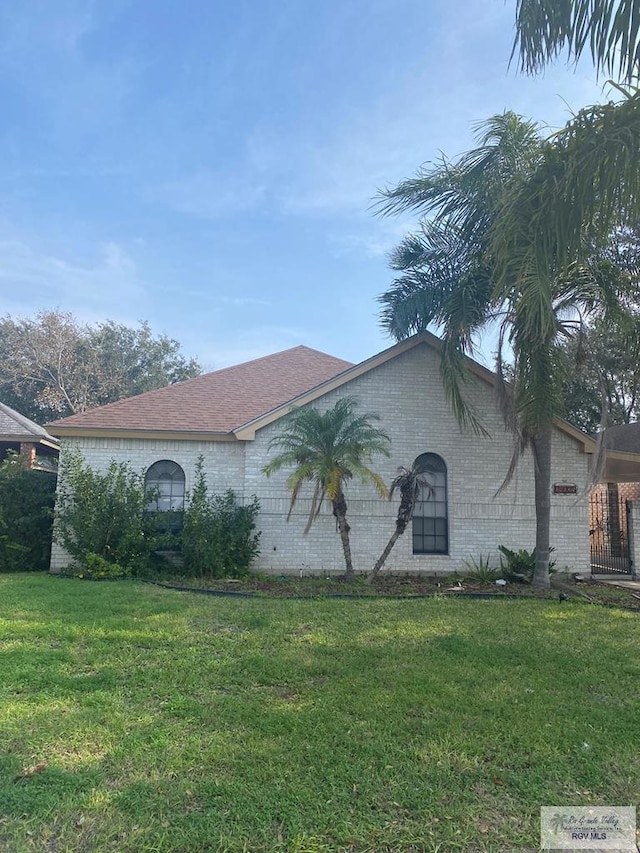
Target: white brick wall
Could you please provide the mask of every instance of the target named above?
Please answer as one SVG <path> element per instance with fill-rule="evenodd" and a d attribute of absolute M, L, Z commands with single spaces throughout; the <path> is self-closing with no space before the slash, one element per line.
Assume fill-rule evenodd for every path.
<path fill-rule="evenodd" d="M 505 431 L 495 402 L 494 389 L 476 377 L 469 381 L 468 393 L 481 420 L 492 436 L 489 440 L 460 429 L 450 409 L 439 378 L 439 357 L 428 345 L 417 346 L 321 398 L 315 405 L 323 410 L 333 405 L 338 397 L 349 395 L 358 397 L 360 411 L 377 411 L 392 439 L 391 458 L 377 460 L 374 467 L 390 483 L 399 465 L 410 466 L 417 455 L 430 451 L 442 456 L 448 467 L 450 553 L 446 556 L 412 555 L 411 529 L 399 540 L 388 561 L 388 568 L 400 571 L 452 571 L 461 567 L 466 558 L 489 554 L 497 557 L 497 545 L 531 549 L 535 541 L 535 518 L 532 456 L 522 458 L 512 484 L 498 497 L 494 496 L 506 473 L 511 455 L 511 438 Z M 294 515 L 286 522 L 289 499 L 285 483 L 287 472 L 282 472 L 267 480 L 260 471 L 270 456 L 267 444 L 282 426 L 278 421 L 258 431 L 254 441 L 229 443 L 84 439 L 76 443 L 92 466 L 104 468 L 112 458 L 126 458 L 136 467 L 144 468 L 161 458 L 173 459 L 184 468 L 189 489 L 198 453 L 204 453 L 209 486 L 216 492 L 230 487 L 246 497 L 256 494 L 260 500 L 261 555 L 255 568 L 273 573 L 342 572 L 344 568 L 341 546 L 330 509 L 327 505 L 307 536 L 302 535 L 311 494 L 304 494 Z M 558 566 L 586 572 L 589 565 L 586 492 L 587 478 L 587 456 L 581 452 L 579 444 L 562 432 L 554 432 L 552 481 L 577 483 L 579 496 L 552 496 L 552 541 Z M 370 570 L 393 530 L 398 501 L 390 503 L 378 498 L 372 486 L 351 482 L 346 489 L 355 570 Z M 55 548 L 51 566 L 57 568 L 64 564 L 64 556 Z"/>
<path fill-rule="evenodd" d="M 379 459 L 375 467 L 389 483 L 400 465 L 409 466 L 420 453 L 433 452 L 442 456 L 448 466 L 450 555 L 413 555 L 410 529 L 400 538 L 388 560 L 388 567 L 401 571 L 452 571 L 460 567 L 465 559 L 487 553 L 497 557 L 497 545 L 532 549 L 535 543 L 535 515 L 532 455 L 522 458 L 512 484 L 499 497 L 493 497 L 502 482 L 511 458 L 511 437 L 505 432 L 495 401 L 495 390 L 479 379 L 470 380 L 469 396 L 492 439 L 482 438 L 460 428 L 445 397 L 439 377 L 439 356 L 427 346 L 416 347 L 322 398 L 316 405 L 324 410 L 334 404 L 338 397 L 350 394 L 358 398 L 361 410 L 377 412 L 392 438 L 392 457 Z M 287 504 L 284 471 L 265 482 L 260 470 L 269 457 L 268 441 L 281 428 L 278 421 L 257 433 L 255 441 L 247 444 L 245 492 L 255 492 L 261 499 L 262 554 L 257 567 L 267 571 L 344 570 L 341 547 L 329 506 L 307 536 L 302 535 L 309 503 L 304 501 L 289 523 L 284 520 Z M 587 479 L 587 458 L 573 439 L 556 431 L 553 449 L 553 481 L 577 483 L 579 496 L 552 496 L 552 540 L 558 565 L 585 571 L 589 564 L 586 493 Z M 347 488 L 354 565 L 361 570 L 370 570 L 393 530 L 398 501 L 390 503 L 378 499 L 373 487 L 353 482 Z"/>
<path fill-rule="evenodd" d="M 224 492 L 231 487 L 242 497 L 244 473 L 244 443 L 237 442 L 187 441 L 90 438 L 67 439 L 62 442 L 61 455 L 70 447 L 77 448 L 91 467 L 99 471 L 106 471 L 112 459 L 129 462 L 135 470 L 144 471 L 158 460 L 169 459 L 178 463 L 185 472 L 185 486 L 188 492 L 192 487 L 197 459 L 200 454 L 204 456 L 207 485 L 212 493 Z M 55 541 L 52 548 L 51 571 L 59 571 L 69 564 L 69 556 Z"/>

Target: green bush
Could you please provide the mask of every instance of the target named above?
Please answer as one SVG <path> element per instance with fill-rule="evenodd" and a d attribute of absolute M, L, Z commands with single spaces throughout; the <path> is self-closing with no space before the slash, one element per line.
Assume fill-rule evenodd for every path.
<path fill-rule="evenodd" d="M 514 551 L 502 545 L 497 548 L 506 559 L 506 563 L 501 559 L 501 563 L 502 577 L 506 580 L 512 582 L 529 583 L 532 581 L 535 568 L 536 556 L 536 552 L 535 547 L 532 552 L 525 549 Z M 549 560 L 549 569 L 550 573 L 554 571 L 555 561 Z M 549 551 L 550 555 L 555 550 L 552 546 Z"/>
<path fill-rule="evenodd" d="M 94 579 L 120 578 L 127 577 L 130 573 L 117 563 L 111 562 L 99 554 L 89 553 L 83 557 L 83 566 L 77 568 L 76 573 L 79 577 Z"/>
<path fill-rule="evenodd" d="M 96 567 L 95 556 L 103 559 L 106 563 L 118 566 L 118 571 L 125 575 L 136 575 L 144 568 L 154 547 L 154 538 L 146 534 L 144 523 L 144 510 L 152 496 L 145 488 L 143 475 L 134 471 L 128 463 L 112 461 L 105 473 L 96 472 L 88 466 L 79 451 L 66 449 L 62 457 L 54 533 L 55 538 L 78 563 L 81 570 Z"/>
<path fill-rule="evenodd" d="M 196 467 L 195 484 L 185 511 L 182 533 L 182 552 L 184 559 L 184 571 L 186 575 L 205 577 L 239 577 L 247 574 L 252 562 L 258 554 L 260 533 L 255 530 L 255 521 L 260 507 L 256 497 L 246 506 L 239 505 L 233 491 L 229 490 L 222 495 L 209 496 L 204 475 L 204 460 L 200 455 Z"/>
<path fill-rule="evenodd" d="M 53 516 L 56 482 L 56 474 L 23 468 L 19 456 L 13 452 L 0 466 L 0 571 L 40 571 L 48 569 L 51 549 Z"/>

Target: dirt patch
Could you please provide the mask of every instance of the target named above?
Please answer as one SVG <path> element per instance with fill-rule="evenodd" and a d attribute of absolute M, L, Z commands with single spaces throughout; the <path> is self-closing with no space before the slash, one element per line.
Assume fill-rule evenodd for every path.
<path fill-rule="evenodd" d="M 404 598 L 433 596 L 491 598 L 521 597 L 543 599 L 577 599 L 608 606 L 616 606 L 640 612 L 640 597 L 634 591 L 595 581 L 576 582 L 572 580 L 561 582 L 552 577 L 552 589 L 540 591 L 525 583 L 510 583 L 505 586 L 460 577 L 383 575 L 370 584 L 363 576 L 347 583 L 345 576 L 319 577 L 269 576 L 255 574 L 239 580 L 217 579 L 164 579 L 156 581 L 167 587 L 208 593 L 215 595 L 260 596 L 280 598 L 307 598 L 338 597 L 361 598 Z"/>

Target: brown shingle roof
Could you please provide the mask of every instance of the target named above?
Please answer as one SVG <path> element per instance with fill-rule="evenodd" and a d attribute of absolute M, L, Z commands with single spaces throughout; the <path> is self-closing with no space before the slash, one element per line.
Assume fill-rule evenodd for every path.
<path fill-rule="evenodd" d="M 268 412 L 351 367 L 351 363 L 304 346 L 298 346 L 275 354 L 199 376 L 189 380 L 77 414 L 46 425 L 55 434 L 65 428 L 165 431 L 190 431 L 214 433 L 226 433 Z"/>

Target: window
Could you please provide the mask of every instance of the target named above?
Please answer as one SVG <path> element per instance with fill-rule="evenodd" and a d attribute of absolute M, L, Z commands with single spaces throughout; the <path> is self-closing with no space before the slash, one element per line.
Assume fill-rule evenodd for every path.
<path fill-rule="evenodd" d="M 160 512 L 179 511 L 184 510 L 185 486 L 185 476 L 181 467 L 176 463 L 170 460 L 162 460 L 151 465 L 146 474 L 145 483 L 147 489 L 156 489 L 154 500 L 148 505 L 147 510 Z"/>
<path fill-rule="evenodd" d="M 413 517 L 413 554 L 448 554 L 448 520 L 447 497 L 447 469 L 444 460 L 436 454 L 426 453 L 416 458 L 415 465 L 423 475 L 425 483 L 421 486 Z"/>

